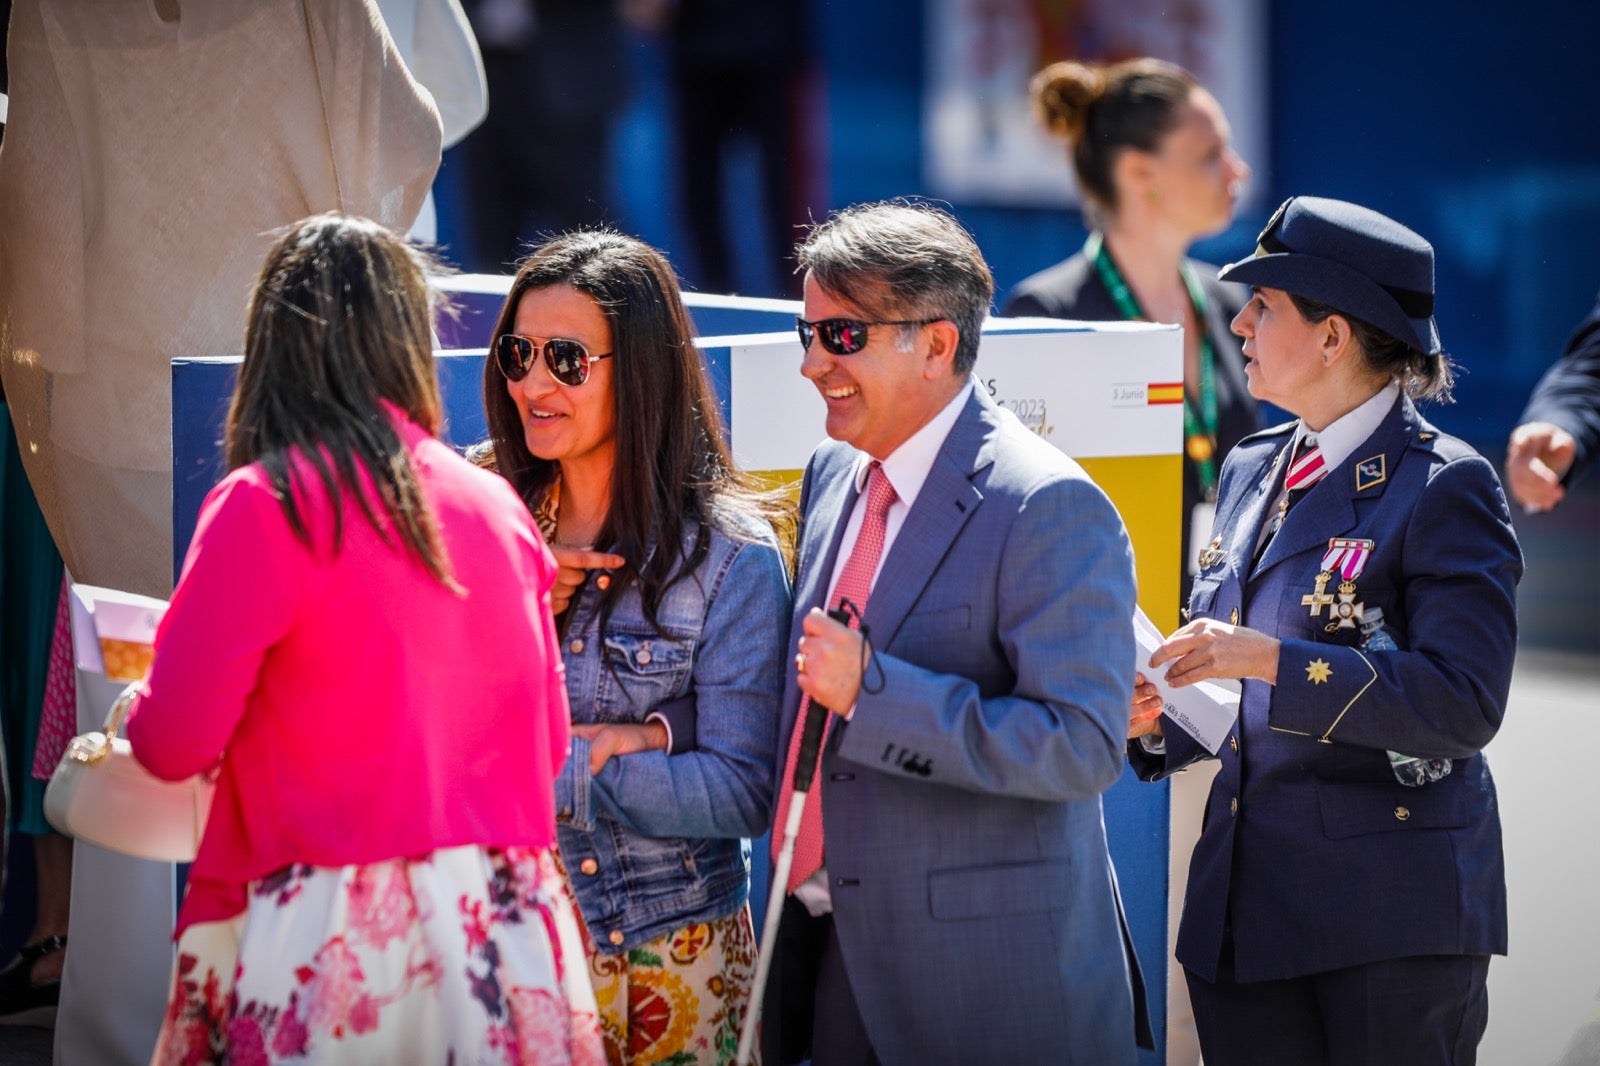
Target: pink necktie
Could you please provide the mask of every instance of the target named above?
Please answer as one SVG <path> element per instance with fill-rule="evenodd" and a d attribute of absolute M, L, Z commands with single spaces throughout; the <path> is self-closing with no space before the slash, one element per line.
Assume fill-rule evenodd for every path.
<path fill-rule="evenodd" d="M 859 615 L 864 613 L 885 540 L 887 513 L 897 496 L 877 461 L 870 464 L 865 516 L 857 539 L 841 573 L 832 602 L 836 608 L 847 599 L 858 609 L 851 614 L 850 626 L 856 629 Z M 820 779 L 815 778 L 807 795 L 786 890 L 790 894 L 820 869 L 823 861 L 823 834 Z M 785 825 L 792 798 L 794 773 L 809 699 L 803 697 L 790 742 L 775 821 L 780 830 L 772 839 L 772 853 L 775 860 L 781 847 L 781 827 Z"/>

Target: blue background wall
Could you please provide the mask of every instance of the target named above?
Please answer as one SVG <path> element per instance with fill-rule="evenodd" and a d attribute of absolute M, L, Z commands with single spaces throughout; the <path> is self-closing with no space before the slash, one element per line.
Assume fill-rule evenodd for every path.
<path fill-rule="evenodd" d="M 1282 0 L 1267 4 L 1271 183 L 1257 208 L 1199 251 L 1217 263 L 1247 254 L 1273 206 L 1290 194 L 1311 193 L 1355 200 L 1389 214 L 1433 240 L 1437 251 L 1437 315 L 1446 346 L 1465 368 L 1456 406 L 1431 412 L 1444 427 L 1498 454 L 1530 388 L 1600 288 L 1600 5 L 1589 0 L 1473 5 L 1424 0 Z M 854 40 L 851 49 L 822 48 L 830 120 L 828 206 L 921 191 L 922 5 L 919 0 L 883 0 L 873 4 L 818 4 L 818 40 Z M 1085 230 L 1069 213 L 955 205 L 988 256 L 1002 290 L 1075 249 Z"/>

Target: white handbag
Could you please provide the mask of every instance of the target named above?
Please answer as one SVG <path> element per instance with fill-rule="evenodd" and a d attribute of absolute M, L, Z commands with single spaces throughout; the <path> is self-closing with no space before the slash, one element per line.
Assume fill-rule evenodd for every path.
<path fill-rule="evenodd" d="M 150 774 L 134 757 L 128 741 L 117 735 L 138 687 L 130 684 L 113 704 L 103 732 L 91 732 L 75 736 L 53 773 L 44 796 L 44 813 L 49 822 L 65 835 L 134 857 L 169 862 L 193 862 L 213 803 L 214 783 L 200 775 L 178 782 L 163 781 Z"/>

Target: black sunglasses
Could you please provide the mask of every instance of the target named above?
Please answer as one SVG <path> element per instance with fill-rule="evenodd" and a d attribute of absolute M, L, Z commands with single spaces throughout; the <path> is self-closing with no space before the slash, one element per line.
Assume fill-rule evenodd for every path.
<path fill-rule="evenodd" d="M 941 318 L 870 322 L 845 318 L 834 318 L 812 321 L 797 317 L 796 322 L 797 331 L 803 348 L 809 350 L 813 337 L 819 337 L 825 350 L 836 355 L 845 355 L 857 353 L 868 344 L 868 327 L 883 326 L 924 326 L 941 320 Z"/>
<path fill-rule="evenodd" d="M 536 357 L 542 352 L 546 367 L 557 382 L 568 387 L 581 386 L 588 380 L 592 362 L 612 357 L 613 353 L 591 354 L 581 342 L 572 339 L 552 338 L 540 344 L 530 338 L 514 334 L 501 334 L 495 339 L 494 350 L 498 369 L 511 383 L 520 382 L 527 376 Z"/>

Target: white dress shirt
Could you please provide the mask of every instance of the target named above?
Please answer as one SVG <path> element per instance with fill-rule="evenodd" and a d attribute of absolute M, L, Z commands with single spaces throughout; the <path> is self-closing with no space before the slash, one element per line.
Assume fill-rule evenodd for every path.
<path fill-rule="evenodd" d="M 873 585 L 946 439 L 966 404 L 974 387 L 970 380 L 948 404 L 881 462 L 883 472 L 897 495 L 886 515 L 884 545 L 872 578 Z M 863 454 L 858 460 L 855 476 L 858 497 L 848 519 L 836 562 L 827 587 L 826 603 L 832 603 L 837 585 L 864 523 L 867 501 L 866 487 L 872 458 Z M 795 889 L 794 895 L 814 917 L 832 912 L 825 865 Z M 856 709 L 853 705 L 844 715 L 848 721 Z"/>

